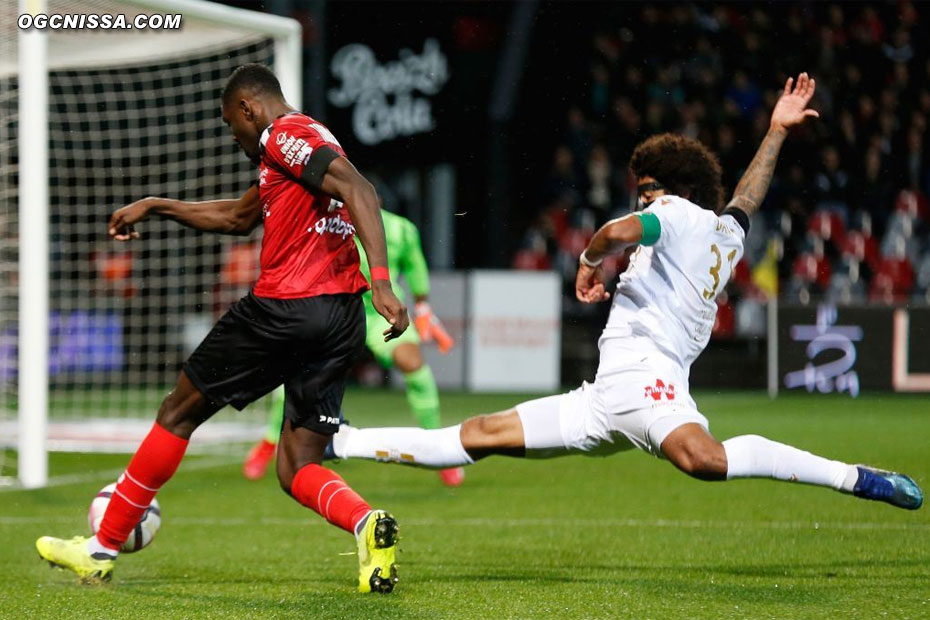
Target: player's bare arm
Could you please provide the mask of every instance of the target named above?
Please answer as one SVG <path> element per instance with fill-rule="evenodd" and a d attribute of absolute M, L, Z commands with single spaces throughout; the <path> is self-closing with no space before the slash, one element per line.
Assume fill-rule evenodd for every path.
<path fill-rule="evenodd" d="M 620 253 L 641 240 L 643 235 L 643 228 L 640 218 L 632 214 L 608 222 L 597 231 L 580 258 L 576 281 L 576 296 L 578 300 L 587 303 L 606 301 L 610 296 L 606 289 L 606 275 L 601 262 L 608 256 Z"/>
<path fill-rule="evenodd" d="M 192 202 L 153 197 L 148 197 L 134 202 L 115 211 L 109 220 L 108 233 L 114 240 L 123 241 L 139 238 L 139 234 L 134 228 L 134 224 L 155 215 L 174 220 L 188 227 L 203 231 L 234 235 L 247 235 L 256 228 L 261 221 L 261 212 L 258 186 L 251 186 L 239 199 L 232 199 Z"/>
<path fill-rule="evenodd" d="M 374 188 L 345 157 L 338 157 L 330 163 L 323 177 L 320 189 L 345 204 L 367 256 L 371 274 L 375 273 L 376 268 L 387 268 L 387 254 L 384 230 L 380 210 L 380 202 Z M 384 332 L 385 340 L 390 340 L 399 336 L 408 328 L 409 320 L 405 304 L 395 296 L 389 280 L 372 278 L 372 303 L 375 309 L 391 324 L 391 328 Z"/>
<path fill-rule="evenodd" d="M 789 78 L 773 111 L 770 123 L 770 128 L 751 163 L 741 179 L 728 206 L 739 208 L 749 216 L 759 209 L 770 186 L 779 153 L 790 128 L 802 124 L 808 117 L 819 118 L 819 112 L 806 108 L 815 92 L 815 80 L 806 73 L 801 73 L 795 84 L 793 78 Z"/>

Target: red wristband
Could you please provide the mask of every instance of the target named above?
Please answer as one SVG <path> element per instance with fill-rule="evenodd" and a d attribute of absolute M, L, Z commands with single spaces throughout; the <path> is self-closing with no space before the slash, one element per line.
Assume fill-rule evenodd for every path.
<path fill-rule="evenodd" d="M 390 281 L 389 272 L 388 267 L 371 267 L 370 272 L 372 282 L 379 280 Z"/>

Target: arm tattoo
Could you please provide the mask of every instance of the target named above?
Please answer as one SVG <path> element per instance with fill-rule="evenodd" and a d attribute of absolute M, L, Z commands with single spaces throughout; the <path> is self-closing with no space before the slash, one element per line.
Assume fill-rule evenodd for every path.
<path fill-rule="evenodd" d="M 758 210 L 762 203 L 770 185 L 779 153 L 786 136 L 786 132 L 770 131 L 766 135 L 756 154 L 741 179 L 728 206 L 739 208 L 749 216 Z"/>

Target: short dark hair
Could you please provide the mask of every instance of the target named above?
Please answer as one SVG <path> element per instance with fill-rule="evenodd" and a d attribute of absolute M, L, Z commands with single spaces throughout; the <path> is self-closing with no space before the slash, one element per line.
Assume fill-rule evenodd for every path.
<path fill-rule="evenodd" d="M 669 193 L 685 197 L 703 208 L 719 213 L 723 205 L 724 194 L 721 180 L 722 170 L 717 156 L 697 140 L 670 133 L 664 133 L 650 137 L 635 148 L 629 165 L 636 178 L 651 177 L 663 185 Z"/>
<path fill-rule="evenodd" d="M 249 63 L 237 67 L 228 78 L 222 93 L 222 100 L 224 104 L 230 103 L 232 97 L 241 90 L 248 90 L 254 94 L 275 96 L 283 98 L 283 95 L 280 84 L 274 73 L 267 66 L 257 63 Z"/>

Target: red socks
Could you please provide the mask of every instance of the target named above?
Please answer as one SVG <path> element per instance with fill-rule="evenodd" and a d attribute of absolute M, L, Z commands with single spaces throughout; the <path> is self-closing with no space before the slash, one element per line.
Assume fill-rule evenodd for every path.
<path fill-rule="evenodd" d="M 185 453 L 189 441 L 174 435 L 155 423 L 131 460 L 124 474 L 120 477 L 97 534 L 98 543 L 117 551 L 126 539 L 161 486 L 173 476 Z M 291 493 L 297 501 L 317 512 L 328 521 L 353 534 L 355 526 L 372 508 L 335 472 L 311 463 L 299 470 L 292 481 Z"/>
<path fill-rule="evenodd" d="M 291 488 L 292 495 L 300 503 L 318 513 L 331 523 L 353 534 L 355 526 L 372 508 L 336 473 L 319 465 L 309 464 L 300 469 L 294 477 Z"/>
<path fill-rule="evenodd" d="M 124 474 L 120 476 L 97 534 L 97 539 L 102 545 L 117 551 L 135 526 L 161 486 L 172 477 L 184 455 L 189 441 L 174 435 L 155 423 L 131 460 Z"/>

